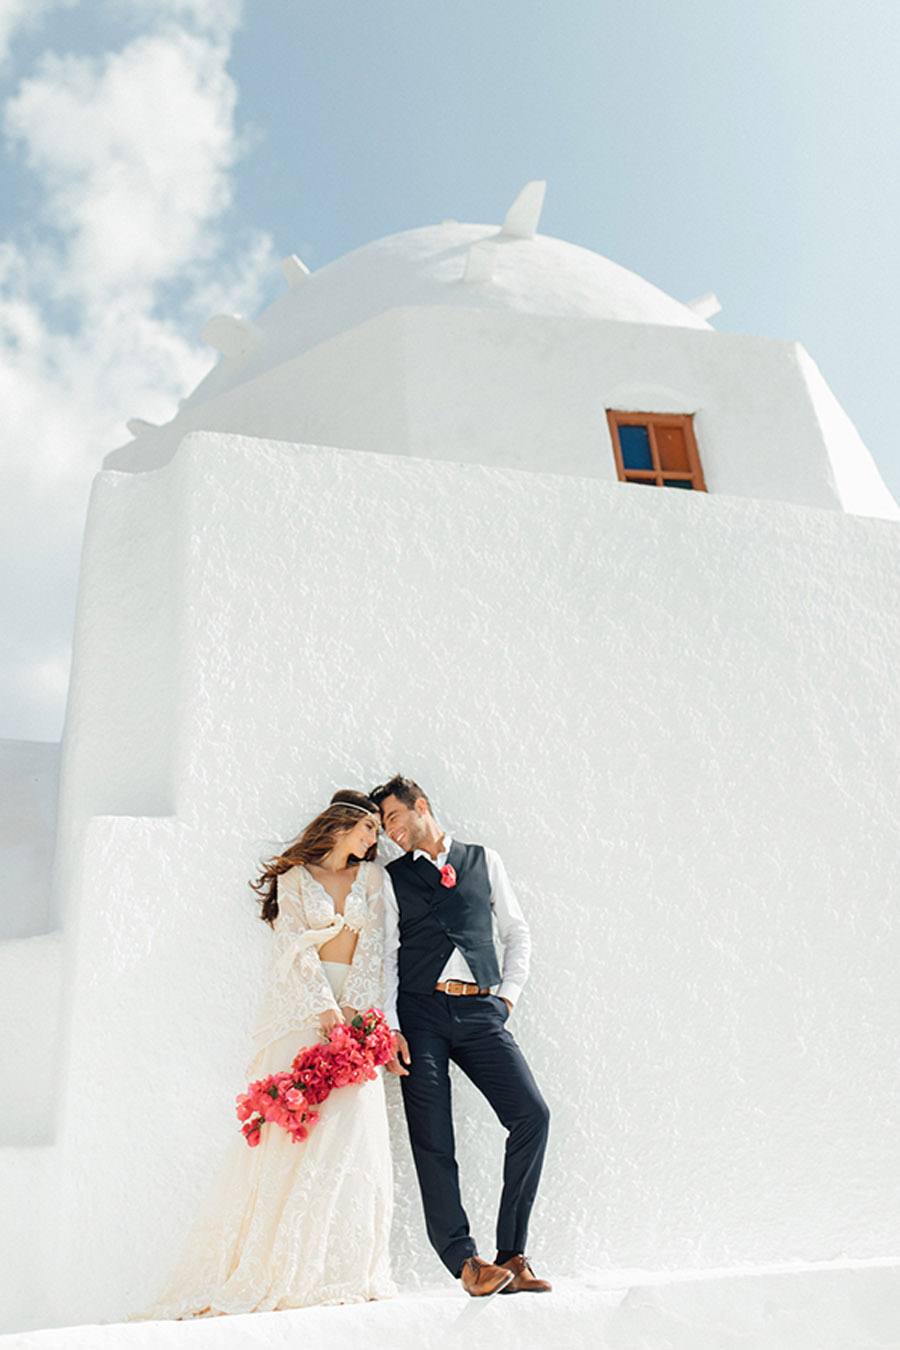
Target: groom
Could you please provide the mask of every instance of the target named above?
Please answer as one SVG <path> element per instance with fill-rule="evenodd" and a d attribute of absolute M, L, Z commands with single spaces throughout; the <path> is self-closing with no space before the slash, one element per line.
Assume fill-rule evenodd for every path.
<path fill-rule="evenodd" d="M 412 780 L 398 775 L 368 795 L 379 806 L 385 830 L 405 855 L 388 865 L 385 887 L 385 1012 L 395 1033 L 395 1056 L 386 1068 L 401 1077 L 404 1105 L 429 1238 L 441 1259 L 470 1295 L 549 1291 L 550 1283 L 535 1276 L 525 1253 L 528 1222 L 538 1185 L 548 1134 L 549 1112 L 526 1061 L 505 1023 L 528 975 L 531 936 L 498 854 L 478 844 L 461 844 L 439 826 L 425 792 Z M 449 1060 L 454 1061 L 485 1096 L 508 1132 L 497 1232 L 497 1253 L 493 1264 L 478 1257 L 460 1197 L 450 1097 Z M 502 976 L 491 936 L 494 918 L 504 950 Z"/>

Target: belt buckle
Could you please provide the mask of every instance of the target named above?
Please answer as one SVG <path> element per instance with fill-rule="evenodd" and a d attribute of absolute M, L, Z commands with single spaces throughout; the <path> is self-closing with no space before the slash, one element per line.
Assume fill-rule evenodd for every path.
<path fill-rule="evenodd" d="M 464 982 L 457 980 L 449 980 L 447 983 L 447 993 L 453 995 L 459 996 L 464 992 L 463 987 Z"/>

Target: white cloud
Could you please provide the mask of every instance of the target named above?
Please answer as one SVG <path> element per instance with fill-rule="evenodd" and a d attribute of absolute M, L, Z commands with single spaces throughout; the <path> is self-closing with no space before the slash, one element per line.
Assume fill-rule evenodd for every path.
<path fill-rule="evenodd" d="M 165 16 L 225 42 L 229 41 L 240 20 L 242 7 L 241 0 L 107 0 L 108 7 L 130 15 L 136 11 L 143 12 L 147 19 L 159 20 Z"/>
<path fill-rule="evenodd" d="M 45 220 L 64 236 L 66 269 L 55 278 L 56 288 L 92 303 L 123 286 L 137 293 L 179 274 L 188 263 L 213 254 L 220 240 L 207 227 L 230 205 L 230 177 L 236 150 L 233 122 L 235 91 L 218 46 L 181 32 L 137 39 L 120 52 L 100 60 L 49 56 L 6 106 L 5 123 L 8 137 L 23 148 L 27 165 L 45 183 Z"/>
<path fill-rule="evenodd" d="M 78 0 L 0 0 L 0 64 L 6 60 L 13 39 L 20 30 L 35 27 L 52 8 L 72 7 Z"/>
<path fill-rule="evenodd" d="M 69 639 L 83 516 L 90 481 L 104 452 L 127 439 L 123 421 L 131 415 L 166 421 L 208 368 L 211 354 L 196 339 L 199 318 L 217 308 L 256 308 L 263 280 L 274 268 L 270 240 L 258 231 L 231 248 L 239 261 L 228 258 L 227 215 L 241 141 L 235 125 L 236 91 L 226 65 L 239 7 L 230 0 L 128 0 L 129 15 L 144 14 L 149 30 L 99 58 L 47 55 L 4 105 L 6 138 L 42 187 L 41 218 L 24 238 L 0 245 L 0 405 L 3 409 L 3 471 L 5 484 L 0 565 L 15 583 L 0 615 L 3 631 L 18 635 L 0 679 L 6 718 L 0 734 L 50 739 L 59 734 L 63 701 L 60 671 Z M 178 309 L 166 305 L 175 280 L 180 284 Z"/>

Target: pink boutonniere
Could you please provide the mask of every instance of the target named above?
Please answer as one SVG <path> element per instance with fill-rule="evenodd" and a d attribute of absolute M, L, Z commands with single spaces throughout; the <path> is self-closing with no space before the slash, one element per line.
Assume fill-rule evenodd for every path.
<path fill-rule="evenodd" d="M 452 865 L 447 864 L 440 869 L 440 882 L 442 886 L 449 888 L 455 887 L 457 880 L 456 872 Z"/>

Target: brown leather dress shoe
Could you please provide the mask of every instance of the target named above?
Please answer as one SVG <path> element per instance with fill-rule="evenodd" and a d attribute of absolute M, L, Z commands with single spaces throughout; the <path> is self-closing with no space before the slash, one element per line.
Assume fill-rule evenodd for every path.
<path fill-rule="evenodd" d="M 460 1275 L 460 1279 L 466 1292 L 473 1297 L 487 1297 L 504 1290 L 514 1279 L 514 1273 L 506 1265 L 500 1266 L 492 1264 L 477 1256 L 472 1256 L 464 1262 Z"/>
<path fill-rule="evenodd" d="M 536 1277 L 525 1255 L 517 1255 L 504 1262 L 497 1268 L 510 1270 L 513 1276 L 512 1280 L 500 1292 L 507 1294 L 519 1292 L 547 1292 L 552 1291 L 552 1285 L 547 1281 Z"/>

